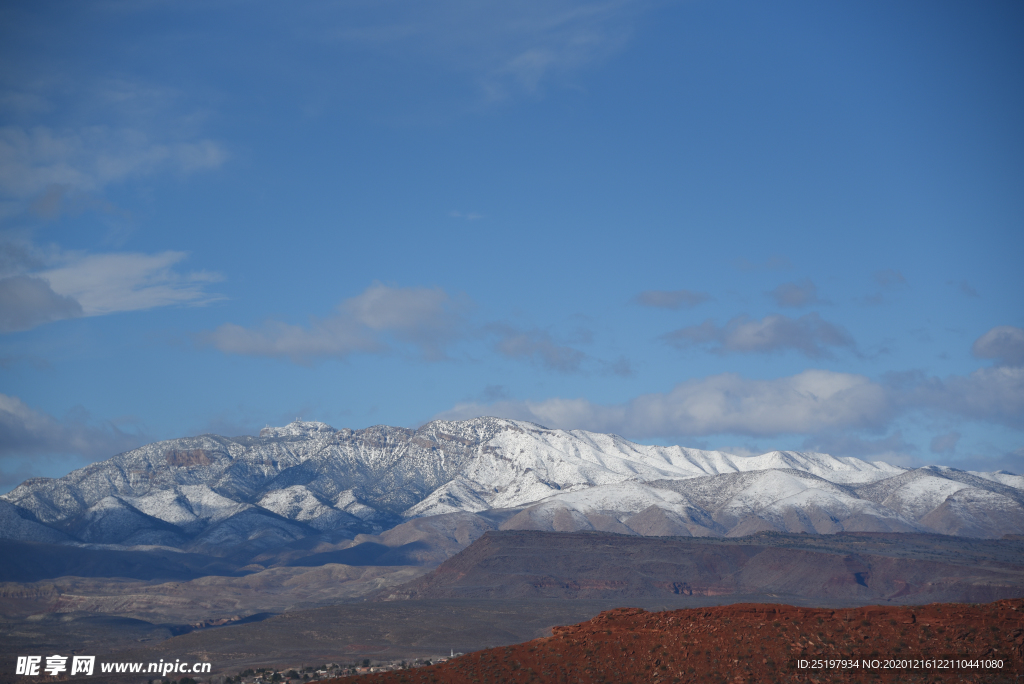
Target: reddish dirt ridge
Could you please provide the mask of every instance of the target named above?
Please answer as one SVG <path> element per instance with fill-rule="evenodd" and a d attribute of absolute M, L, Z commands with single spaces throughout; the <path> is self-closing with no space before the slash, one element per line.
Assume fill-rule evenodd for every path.
<path fill-rule="evenodd" d="M 607 611 L 579 625 L 553 628 L 553 636 L 516 645 L 475 652 L 436 666 L 360 677 L 358 682 L 382 683 L 591 682 L 846 682 L 1018 682 L 1024 673 L 1024 599 L 1010 599 L 988 604 L 937 604 L 903 607 L 872 606 L 846 609 L 822 609 L 763 604 L 745 604 L 652 613 L 630 607 Z M 967 661 L 968 667 L 913 669 L 884 669 L 885 661 L 944 658 Z M 798 668 L 798 661 L 835 660 L 879 661 L 878 667 L 839 669 Z M 980 660 L 1003 660 L 1003 669 L 980 669 L 972 665 Z"/>
<path fill-rule="evenodd" d="M 208 452 L 202 449 L 180 450 L 170 449 L 165 452 L 165 458 L 167 463 L 172 466 L 182 467 L 203 466 L 208 466 L 214 462 L 210 457 Z"/>

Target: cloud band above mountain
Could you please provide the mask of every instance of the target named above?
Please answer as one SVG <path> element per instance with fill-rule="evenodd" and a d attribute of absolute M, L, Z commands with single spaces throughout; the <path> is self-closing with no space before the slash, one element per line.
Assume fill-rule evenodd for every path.
<path fill-rule="evenodd" d="M 714 353 L 767 353 L 794 350 L 810 358 L 828 358 L 832 356 L 832 349 L 841 348 L 855 350 L 856 346 L 852 336 L 843 327 L 821 319 L 815 312 L 794 319 L 784 315 L 769 315 L 758 321 L 745 316 L 735 317 L 719 328 L 710 318 L 700 325 L 684 327 L 664 335 L 663 339 L 670 345 L 682 349 L 694 346 L 711 345 L 710 350 Z"/>
<path fill-rule="evenodd" d="M 681 382 L 668 392 L 643 394 L 620 404 L 597 404 L 585 399 L 550 398 L 538 401 L 503 400 L 490 404 L 462 403 L 435 417 L 460 420 L 487 414 L 534 421 L 547 426 L 615 433 L 636 439 L 733 434 L 761 437 L 789 434 L 832 435 L 847 431 L 866 431 L 879 434 L 891 429 L 896 420 L 907 413 L 921 412 L 953 420 L 970 420 L 1024 430 L 1024 366 L 995 365 L 964 376 L 934 377 L 918 372 L 888 374 L 879 382 L 860 375 L 812 368 L 792 376 L 763 380 L 727 373 Z M 1009 343 L 1000 342 L 998 359 L 1013 358 Z M 992 330 L 979 339 L 979 344 L 993 336 Z"/>
<path fill-rule="evenodd" d="M 890 406 L 887 390 L 863 376 L 822 370 L 808 370 L 793 376 L 769 380 L 752 380 L 730 373 L 682 382 L 668 392 L 641 395 L 623 404 L 601 405 L 582 399 L 553 398 L 541 401 L 504 401 L 489 405 L 462 404 L 436 417 L 451 419 L 461 419 L 488 414 L 534 421 L 548 426 L 616 433 L 638 438 L 729 433 L 764 436 L 792 433 L 812 433 L 840 429 L 881 429 L 887 424 Z"/>
<path fill-rule="evenodd" d="M 398 288 L 376 283 L 357 296 L 344 300 L 330 316 L 311 319 L 307 327 L 270 320 L 257 330 L 229 323 L 201 336 L 202 340 L 210 343 L 223 352 L 254 356 L 284 357 L 303 364 L 321 358 L 344 358 L 354 353 L 379 353 L 390 349 L 389 339 L 416 347 L 425 360 L 438 360 L 445 357 L 445 347 L 456 335 L 461 323 L 458 305 L 440 288 Z"/>

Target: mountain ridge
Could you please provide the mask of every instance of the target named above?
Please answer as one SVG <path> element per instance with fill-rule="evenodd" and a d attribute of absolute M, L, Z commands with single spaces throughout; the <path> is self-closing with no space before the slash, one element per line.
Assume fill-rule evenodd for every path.
<path fill-rule="evenodd" d="M 263 551 L 325 533 L 339 539 L 383 532 L 412 519 L 456 513 L 506 512 L 501 528 L 570 531 L 591 529 L 643 535 L 739 536 L 766 530 L 828 533 L 846 530 L 940 532 L 987 538 L 1024 533 L 1024 477 L 1003 472 L 975 473 L 939 466 L 911 469 L 884 463 L 810 452 L 772 451 L 753 457 L 687 448 L 639 445 L 616 435 L 550 429 L 533 423 L 487 417 L 463 421 L 433 421 L 415 430 L 381 425 L 355 430 L 305 420 L 262 430 L 258 436 L 229 437 L 206 435 L 154 442 L 56 478 L 32 478 L 0 498 L 1 537 L 26 541 L 157 546 L 203 552 L 240 546 Z"/>

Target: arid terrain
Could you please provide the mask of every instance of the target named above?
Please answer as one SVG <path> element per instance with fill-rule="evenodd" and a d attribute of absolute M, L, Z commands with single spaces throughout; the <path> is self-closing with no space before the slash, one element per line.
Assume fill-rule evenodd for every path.
<path fill-rule="evenodd" d="M 468 653 L 548 636 L 553 625 L 576 623 L 623 606 L 653 610 L 700 609 L 744 603 L 792 605 L 800 609 L 852 609 L 867 605 L 918 605 L 938 602 L 981 603 L 1024 597 L 1024 539 L 985 540 L 926 534 L 860 533 L 821 535 L 764 533 L 741 538 L 642 537 L 602 532 L 490 531 L 433 569 L 428 565 L 352 565 L 335 562 L 301 568 L 293 561 L 240 576 L 189 577 L 189 569 L 169 568 L 182 579 L 144 578 L 161 564 L 123 566 L 139 578 L 61 577 L 35 582 L 10 582 L 2 587 L 2 638 L 7 656 L 44 650 L 54 654 L 76 650 L 115 660 L 149 661 L 169 656 L 210 661 L 223 674 L 258 666 L 428 658 L 454 651 Z M 376 541 L 345 549 L 316 551 L 352 563 L 380 562 Z M 404 537 L 390 542 L 403 549 L 412 543 Z M 433 547 L 420 539 L 418 550 L 430 554 Z"/>
<path fill-rule="evenodd" d="M 985 602 L 1024 595 L 1024 540 L 984 540 L 925 534 L 847 533 L 836 535 L 812 535 L 764 533 L 742 538 L 644 537 L 589 532 L 489 531 L 466 549 L 441 564 L 437 569 L 404 585 L 381 593 L 388 600 L 415 598 L 491 598 L 626 599 L 665 597 L 675 595 L 718 596 L 749 594 L 816 600 L 825 606 L 841 600 L 862 605 L 881 602 L 920 603 L 943 601 Z"/>
<path fill-rule="evenodd" d="M 901 682 L 1017 682 L 1024 673 L 1024 600 L 1006 600 L 984 605 L 949 604 L 897 607 L 870 606 L 850 609 L 812 609 L 781 605 L 749 604 L 650 613 L 633 607 L 608 611 L 582 624 L 554 628 L 552 636 L 517 645 L 470 653 L 440 664 L 416 669 L 369 675 L 359 680 L 371 684 L 526 682 L 624 682 Z M 814 667 L 831 661 L 846 661 L 848 667 Z M 915 659 L 948 661 L 914 666 Z M 985 661 L 1001 662 L 1001 666 L 984 668 Z M 903 667 L 885 669 L 886 661 Z"/>

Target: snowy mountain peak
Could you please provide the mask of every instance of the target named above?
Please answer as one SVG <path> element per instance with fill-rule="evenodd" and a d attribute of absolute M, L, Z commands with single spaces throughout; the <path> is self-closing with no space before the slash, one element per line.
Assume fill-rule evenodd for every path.
<path fill-rule="evenodd" d="M 670 534 L 748 534 L 764 529 L 829 532 L 848 530 L 925 530 L 987 536 L 1024 532 L 1024 478 L 1007 473 L 969 473 L 946 467 L 909 468 L 809 452 L 779 451 L 747 457 L 716 451 L 637 444 L 616 435 L 548 428 L 528 422 L 486 417 L 463 421 L 432 421 L 415 430 L 379 425 L 360 430 L 336 429 L 322 422 L 301 421 L 262 430 L 259 438 L 206 435 L 151 444 L 51 480 L 31 479 L 2 497 L 1 514 L 20 518 L 0 535 L 64 537 L 95 543 L 163 544 L 184 547 L 268 539 L 296 539 L 319 532 L 353 534 L 383 530 L 410 518 L 457 512 L 518 511 L 516 525 L 559 525 Z"/>
<path fill-rule="evenodd" d="M 332 427 L 322 422 L 308 421 L 302 421 L 298 419 L 283 427 L 273 427 L 267 426 L 260 431 L 260 438 L 307 437 L 318 435 L 327 435 L 332 434 L 337 431 Z"/>

